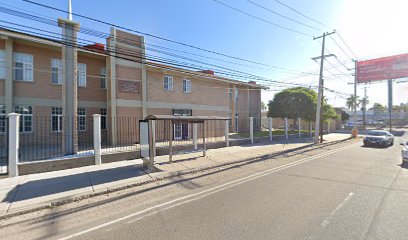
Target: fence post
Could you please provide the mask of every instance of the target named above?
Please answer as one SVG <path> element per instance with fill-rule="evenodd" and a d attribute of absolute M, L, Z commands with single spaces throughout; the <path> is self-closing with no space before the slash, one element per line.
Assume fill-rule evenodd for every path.
<path fill-rule="evenodd" d="M 284 126 L 285 134 L 285 138 L 288 139 L 288 119 L 286 116 L 284 119 Z"/>
<path fill-rule="evenodd" d="M 300 139 L 301 137 L 301 132 L 302 128 L 301 123 L 301 119 L 299 116 L 298 121 L 298 133 Z"/>
<path fill-rule="evenodd" d="M 251 144 L 255 143 L 254 142 L 254 140 L 253 129 L 254 131 L 253 126 L 253 119 L 255 118 L 251 117 L 250 118 L 250 134 Z"/>
<path fill-rule="evenodd" d="M 229 147 L 229 120 L 225 120 L 225 139 L 226 147 Z"/>
<path fill-rule="evenodd" d="M 270 142 L 272 142 L 273 136 L 273 131 L 272 133 L 273 127 L 273 121 L 271 117 L 268 117 L 268 126 L 269 134 Z"/>
<path fill-rule="evenodd" d="M 194 149 L 197 150 L 198 148 L 198 123 L 193 123 L 193 139 Z"/>
<path fill-rule="evenodd" d="M 101 115 L 99 114 L 94 114 L 93 117 L 93 131 L 94 147 L 95 161 L 95 165 L 99 165 L 102 164 L 101 157 Z"/>
<path fill-rule="evenodd" d="M 19 175 L 18 171 L 19 153 L 19 130 L 20 118 L 20 114 L 15 113 L 11 113 L 9 114 L 8 115 L 9 119 L 8 126 L 9 131 L 8 140 L 9 142 L 8 147 L 8 168 L 9 176 L 11 177 L 15 177 Z"/>

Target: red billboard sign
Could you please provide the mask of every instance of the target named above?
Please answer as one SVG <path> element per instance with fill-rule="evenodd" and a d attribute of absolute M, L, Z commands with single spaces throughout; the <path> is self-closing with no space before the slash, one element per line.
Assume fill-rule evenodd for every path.
<path fill-rule="evenodd" d="M 381 80 L 392 79 L 408 77 L 408 52 L 407 54 L 403 54 L 392 56 L 374 59 L 369 60 L 365 61 L 361 61 L 357 63 L 357 83 L 365 83 L 373 81 L 377 81 Z"/>

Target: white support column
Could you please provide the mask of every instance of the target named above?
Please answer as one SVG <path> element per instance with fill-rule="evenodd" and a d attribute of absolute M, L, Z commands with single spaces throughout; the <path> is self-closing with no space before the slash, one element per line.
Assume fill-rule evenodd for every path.
<path fill-rule="evenodd" d="M 273 131 L 272 133 L 273 129 L 273 121 L 271 117 L 268 117 L 268 126 L 269 134 L 270 142 L 272 142 L 273 138 Z"/>
<path fill-rule="evenodd" d="M 194 149 L 197 150 L 198 148 L 198 123 L 193 123 L 193 139 Z"/>
<path fill-rule="evenodd" d="M 19 133 L 20 115 L 16 113 L 12 113 L 8 114 L 9 119 L 8 123 L 9 133 L 8 139 L 9 143 L 8 150 L 8 168 L 9 176 L 11 177 L 15 177 L 19 175 L 18 171 L 19 153 Z"/>
<path fill-rule="evenodd" d="M 225 142 L 227 147 L 229 147 L 229 120 L 225 120 Z"/>
<path fill-rule="evenodd" d="M 99 114 L 94 114 L 93 117 L 93 129 L 94 147 L 95 161 L 95 165 L 99 165 L 102 164 L 101 155 L 101 115 Z"/>
<path fill-rule="evenodd" d="M 254 142 L 254 133 L 253 129 L 254 131 L 253 126 L 253 119 L 255 118 L 251 117 L 250 118 L 250 132 L 251 144 L 255 143 Z"/>
<path fill-rule="evenodd" d="M 298 133 L 300 139 L 301 137 L 301 132 L 302 128 L 301 123 L 301 119 L 299 116 L 298 121 Z"/>
<path fill-rule="evenodd" d="M 285 117 L 284 120 L 284 125 L 285 135 L 285 139 L 288 139 L 288 118 Z"/>

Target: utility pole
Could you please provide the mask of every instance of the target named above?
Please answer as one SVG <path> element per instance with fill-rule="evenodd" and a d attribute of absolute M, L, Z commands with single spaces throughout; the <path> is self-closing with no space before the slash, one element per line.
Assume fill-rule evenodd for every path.
<path fill-rule="evenodd" d="M 393 79 L 388 79 L 388 101 L 389 119 L 389 123 L 390 133 L 392 130 L 392 120 L 393 102 Z"/>
<path fill-rule="evenodd" d="M 363 130 L 366 131 L 366 112 L 367 96 L 367 82 L 365 85 L 364 92 L 364 96 L 362 101 L 362 105 L 363 121 Z"/>
<path fill-rule="evenodd" d="M 315 143 L 319 143 L 319 134 L 320 136 L 320 142 L 323 142 L 323 116 L 321 108 L 323 103 L 323 90 L 324 86 L 323 73 L 324 59 L 327 57 L 336 56 L 332 54 L 326 55 L 324 54 L 325 48 L 325 37 L 335 33 L 335 31 L 334 31 L 330 33 L 325 32 L 322 36 L 312 38 L 315 40 L 321 38 L 322 38 L 322 47 L 321 56 L 313 58 L 311 59 L 316 61 L 317 59 L 321 59 L 320 66 L 319 84 L 318 91 L 318 98 L 316 115 L 315 136 Z"/>

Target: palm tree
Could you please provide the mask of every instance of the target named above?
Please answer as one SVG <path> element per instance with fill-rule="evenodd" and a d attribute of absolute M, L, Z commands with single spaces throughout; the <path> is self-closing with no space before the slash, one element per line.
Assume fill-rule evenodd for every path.
<path fill-rule="evenodd" d="M 361 103 L 361 101 L 358 96 L 352 95 L 348 98 L 347 97 L 346 104 L 348 109 L 353 110 L 358 108 L 358 107 Z"/>

